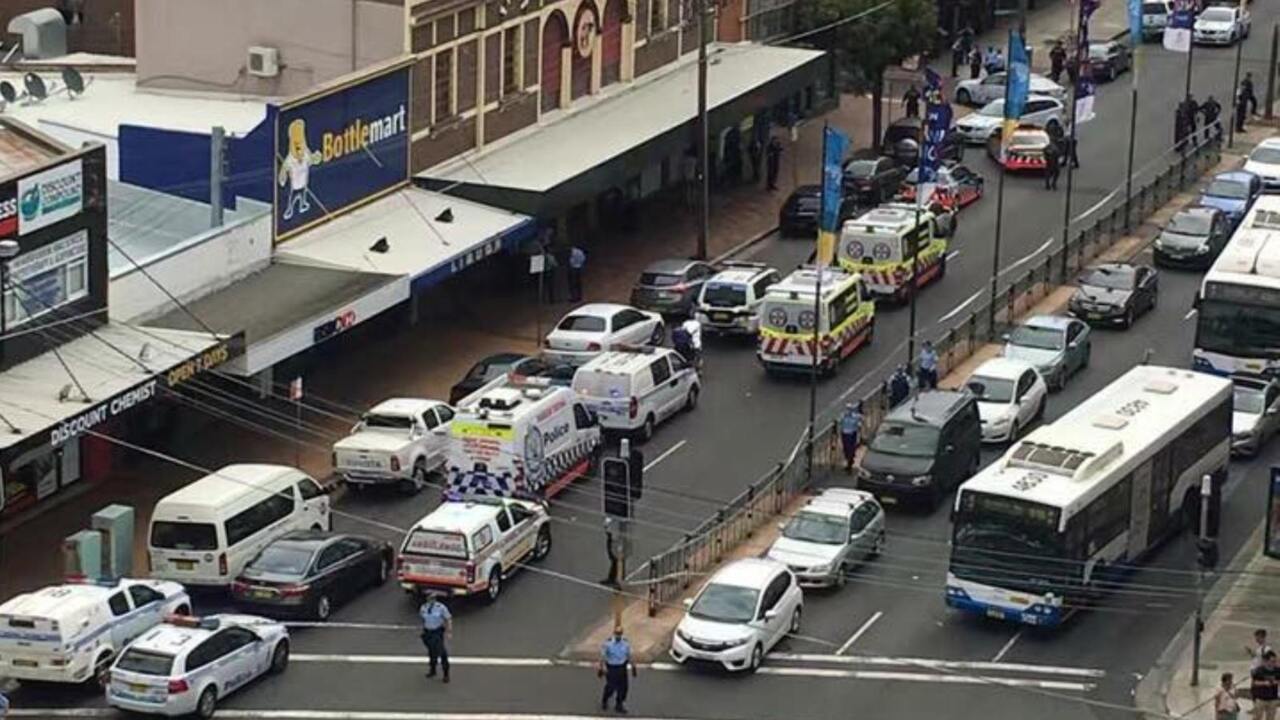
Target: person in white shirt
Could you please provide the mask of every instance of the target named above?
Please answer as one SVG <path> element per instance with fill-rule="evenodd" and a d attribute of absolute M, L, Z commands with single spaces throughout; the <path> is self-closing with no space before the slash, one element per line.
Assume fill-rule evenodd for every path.
<path fill-rule="evenodd" d="M 681 324 L 690 337 L 692 347 L 695 351 L 700 353 L 702 349 L 702 330 L 700 322 L 691 316 Z"/>
<path fill-rule="evenodd" d="M 309 168 L 320 163 L 322 154 L 310 150 L 307 144 L 304 119 L 295 119 L 288 125 L 289 145 L 289 153 L 281 163 L 278 178 L 278 185 L 283 188 L 287 187 L 287 201 L 281 217 L 285 220 L 292 219 L 296 211 L 305 215 L 310 209 L 310 203 L 308 198 Z"/>

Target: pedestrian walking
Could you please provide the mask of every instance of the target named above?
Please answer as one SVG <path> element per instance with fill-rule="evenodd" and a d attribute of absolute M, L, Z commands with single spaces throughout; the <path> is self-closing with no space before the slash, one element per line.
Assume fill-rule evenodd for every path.
<path fill-rule="evenodd" d="M 919 385 L 922 390 L 936 389 L 938 380 L 938 355 L 930 340 L 925 340 L 919 355 L 919 362 L 918 375 Z"/>
<path fill-rule="evenodd" d="M 1199 116 L 1200 112 L 1199 105 L 1192 95 L 1188 95 L 1183 106 L 1183 112 L 1185 116 L 1186 130 L 1188 139 L 1194 142 L 1199 130 Z"/>
<path fill-rule="evenodd" d="M 862 401 L 847 404 L 845 411 L 840 420 L 840 429 L 842 448 L 846 463 L 846 473 L 851 475 L 859 443 L 860 432 L 863 419 L 862 409 L 863 405 Z"/>
<path fill-rule="evenodd" d="M 910 379 L 908 370 L 906 365 L 900 364 L 897 367 L 889 382 L 889 404 L 890 408 L 895 407 L 905 400 L 910 395 Z"/>
<path fill-rule="evenodd" d="M 597 675 L 605 681 L 601 702 L 601 710 L 607 710 L 611 699 L 615 699 L 614 711 L 624 714 L 628 712 L 625 703 L 628 695 L 630 677 L 636 677 L 636 667 L 631 658 L 631 646 L 624 636 L 622 627 L 614 627 L 613 635 L 603 643 Z"/>
<path fill-rule="evenodd" d="M 951 46 L 951 77 L 954 78 L 958 76 L 959 67 L 965 62 L 968 54 L 965 49 L 962 41 L 959 37 Z"/>
<path fill-rule="evenodd" d="M 1200 110 L 1204 120 L 1205 134 L 1206 139 L 1220 139 L 1222 134 L 1222 129 L 1219 120 L 1222 108 L 1218 102 L 1211 94 L 1200 107 Z"/>
<path fill-rule="evenodd" d="M 903 102 L 906 117 L 919 117 L 921 93 L 913 82 L 905 92 L 903 98 Z"/>
<path fill-rule="evenodd" d="M 1248 108 L 1248 114 L 1255 116 L 1258 114 L 1257 105 L 1257 98 L 1255 94 L 1252 72 L 1246 72 L 1244 77 L 1241 81 L 1239 90 L 1241 99 Z"/>
<path fill-rule="evenodd" d="M 1051 141 L 1046 147 L 1044 151 L 1045 166 L 1044 177 L 1045 189 L 1056 190 L 1061 167 L 1061 153 L 1059 152 L 1060 142 Z"/>
<path fill-rule="evenodd" d="M 452 633 L 452 616 L 447 607 L 440 601 L 438 592 L 428 592 L 426 600 L 418 609 L 422 624 L 421 639 L 428 652 L 429 668 L 426 677 L 432 679 L 436 674 L 438 665 L 442 673 L 443 683 L 450 683 L 450 668 L 447 643 Z"/>
<path fill-rule="evenodd" d="M 1251 683 L 1250 692 L 1253 704 L 1251 713 L 1254 720 L 1275 720 L 1277 707 L 1278 690 L 1280 690 L 1280 668 L 1276 664 L 1276 653 L 1268 649 L 1262 657 L 1262 665 L 1251 670 Z"/>
<path fill-rule="evenodd" d="M 585 251 L 575 244 L 570 248 L 568 256 L 568 275 L 569 297 L 570 301 L 575 303 L 581 301 L 583 295 L 582 290 L 582 278 L 587 258 Z"/>
<path fill-rule="evenodd" d="M 1078 140 L 1073 131 L 1064 135 L 1062 139 L 1062 156 L 1060 164 L 1069 164 L 1072 169 L 1076 169 L 1080 168 L 1080 164 L 1077 153 Z"/>
<path fill-rule="evenodd" d="M 970 79 L 978 79 L 981 74 L 983 63 L 983 56 L 980 50 L 975 46 L 970 52 L 969 57 Z"/>
<path fill-rule="evenodd" d="M 1253 636 L 1254 641 L 1252 645 L 1244 647 L 1251 660 L 1250 666 L 1251 670 L 1262 665 L 1263 657 L 1267 652 L 1273 651 L 1268 641 L 1268 633 L 1266 629 L 1260 628 L 1254 631 Z"/>
<path fill-rule="evenodd" d="M 1213 700 L 1215 720 L 1237 720 L 1240 708 L 1234 693 L 1234 677 L 1231 672 L 1223 672 L 1220 679 L 1220 685 L 1215 692 Z"/>
<path fill-rule="evenodd" d="M 1061 75 L 1065 68 L 1067 56 L 1065 49 L 1061 41 L 1056 41 L 1049 55 L 1051 64 L 1050 79 L 1055 83 L 1059 82 Z"/>
<path fill-rule="evenodd" d="M 767 189 L 772 191 L 777 189 L 777 180 L 780 167 L 780 161 L 783 150 L 781 141 L 776 136 L 771 137 L 766 148 L 766 179 Z"/>
<path fill-rule="evenodd" d="M 751 168 L 751 181 L 753 185 L 760 181 L 761 173 L 761 164 L 763 159 L 764 147 L 758 135 L 753 137 L 749 145 L 748 150 L 749 160 Z"/>

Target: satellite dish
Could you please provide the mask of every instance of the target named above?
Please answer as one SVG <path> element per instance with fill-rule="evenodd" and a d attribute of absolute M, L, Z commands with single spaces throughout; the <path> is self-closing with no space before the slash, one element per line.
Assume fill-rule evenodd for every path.
<path fill-rule="evenodd" d="M 24 75 L 24 83 L 27 94 L 34 102 L 38 102 L 42 101 L 49 95 L 45 84 L 42 78 L 34 73 L 29 73 Z"/>
<path fill-rule="evenodd" d="M 79 95 L 83 94 L 85 87 L 85 82 L 79 71 L 74 68 L 69 66 L 64 66 L 61 71 L 61 77 L 70 98 L 74 98 Z"/>
<path fill-rule="evenodd" d="M 12 83 L 6 80 L 7 81 L 0 81 L 0 96 L 6 103 L 13 103 L 18 99 L 18 95 Z"/>

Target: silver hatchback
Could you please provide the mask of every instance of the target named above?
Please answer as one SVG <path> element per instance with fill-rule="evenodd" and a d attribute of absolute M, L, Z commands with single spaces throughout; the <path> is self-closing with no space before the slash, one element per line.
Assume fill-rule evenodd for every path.
<path fill-rule="evenodd" d="M 802 587 L 843 586 L 852 568 L 878 556 L 885 546 L 885 513 L 872 494 L 864 491 L 844 488 L 829 488 L 813 498 L 787 522 L 780 526 L 781 534 L 766 553 L 766 558 L 787 564 Z"/>

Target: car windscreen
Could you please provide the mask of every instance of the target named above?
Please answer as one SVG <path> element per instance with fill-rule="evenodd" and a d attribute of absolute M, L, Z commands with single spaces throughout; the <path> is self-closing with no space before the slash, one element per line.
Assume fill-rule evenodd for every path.
<path fill-rule="evenodd" d="M 759 594 L 758 590 L 746 587 L 712 583 L 707 586 L 689 610 L 689 615 L 696 618 L 720 622 L 743 623 L 753 620 Z"/>
<path fill-rule="evenodd" d="M 876 165 L 876 161 L 872 160 L 858 160 L 850 163 L 845 169 L 846 174 L 856 177 L 869 177 L 875 173 Z"/>
<path fill-rule="evenodd" d="M 412 428 L 414 423 L 412 417 L 405 415 L 397 415 L 369 413 L 363 416 L 362 420 L 363 424 L 366 429 L 385 429 L 406 430 Z"/>
<path fill-rule="evenodd" d="M 302 576 L 310 565 L 313 554 L 313 549 L 290 544 L 275 544 L 267 547 L 248 565 L 247 569 L 263 573 Z"/>
<path fill-rule="evenodd" d="M 870 449 L 887 454 L 914 457 L 933 457 L 937 448 L 939 436 L 938 429 L 930 426 L 894 421 L 885 421 L 881 426 L 871 442 Z"/>
<path fill-rule="evenodd" d="M 703 291 L 702 302 L 707 305 L 719 307 L 738 307 L 746 304 L 746 288 L 743 284 L 733 283 L 713 282 L 706 285 Z"/>
<path fill-rule="evenodd" d="M 151 528 L 150 545 L 157 548 L 179 550 L 214 550 L 218 548 L 217 531 L 213 524 L 175 521 L 153 521 Z"/>
<path fill-rule="evenodd" d="M 1088 54 L 1091 59 L 1106 59 L 1109 54 L 1110 46 L 1101 44 L 1091 44 L 1089 47 Z"/>
<path fill-rule="evenodd" d="M 680 275 L 660 273 L 642 273 L 639 282 L 640 285 L 657 287 L 668 287 L 679 284 L 682 279 Z"/>
<path fill-rule="evenodd" d="M 582 332 L 603 332 L 606 328 L 606 322 L 605 318 L 595 316 L 583 315 L 571 315 L 564 318 L 557 327 L 558 330 Z"/>
<path fill-rule="evenodd" d="M 115 668 L 120 670 L 139 674 L 162 677 L 167 677 L 171 675 L 175 658 L 171 655 L 140 650 L 135 648 L 129 648 L 124 652 L 116 663 Z"/>
<path fill-rule="evenodd" d="M 1128 290 L 1133 287 L 1132 275 L 1126 272 L 1112 270 L 1092 269 L 1081 276 L 1080 284 L 1111 289 Z"/>
<path fill-rule="evenodd" d="M 1199 19 L 1209 22 L 1232 22 L 1234 19 L 1234 14 L 1231 9 L 1218 7 L 1212 7 L 1206 9 L 1199 15 Z"/>
<path fill-rule="evenodd" d="M 782 531 L 783 537 L 794 540 L 824 544 L 843 545 L 849 540 L 849 527 L 846 519 L 831 515 L 809 512 L 799 512 L 786 525 Z"/>
<path fill-rule="evenodd" d="M 1004 111 L 1004 100 L 1001 99 L 990 102 L 979 111 L 980 115 L 991 117 L 1003 117 Z"/>
<path fill-rule="evenodd" d="M 1259 389 L 1237 386 L 1234 388 L 1233 403 L 1233 409 L 1237 412 L 1248 414 L 1257 415 L 1262 414 L 1265 401 L 1263 392 Z"/>
<path fill-rule="evenodd" d="M 1280 147 L 1258 146 L 1249 154 L 1249 159 L 1256 162 L 1268 164 L 1280 164 Z"/>
<path fill-rule="evenodd" d="M 1015 384 L 1012 380 L 979 376 L 974 375 L 966 384 L 966 389 L 980 401 L 998 403 L 1010 403 L 1014 396 Z"/>
<path fill-rule="evenodd" d="M 1208 235 L 1212 225 L 1211 216 L 1205 214 L 1179 213 L 1172 218 L 1167 228 L 1171 232 L 1189 235 Z"/>
<path fill-rule="evenodd" d="M 1231 199 L 1239 199 L 1243 200 L 1248 198 L 1249 191 L 1247 183 L 1236 180 L 1218 179 L 1213 181 L 1205 191 L 1205 195 L 1213 197 L 1219 197 Z"/>
<path fill-rule="evenodd" d="M 1014 329 L 1010 336 L 1009 343 L 1018 346 L 1049 350 L 1059 350 L 1063 348 L 1065 340 L 1063 330 L 1023 325 Z"/>

